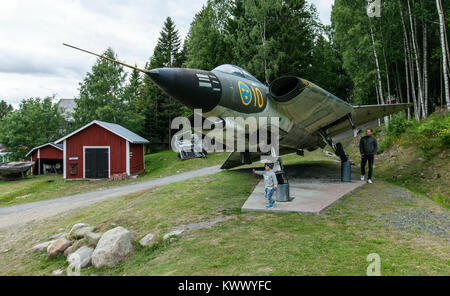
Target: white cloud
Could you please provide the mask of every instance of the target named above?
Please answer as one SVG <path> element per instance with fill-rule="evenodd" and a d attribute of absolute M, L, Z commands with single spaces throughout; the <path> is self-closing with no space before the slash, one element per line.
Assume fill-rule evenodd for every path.
<path fill-rule="evenodd" d="M 120 60 L 143 67 L 151 55 L 166 16 L 172 17 L 181 36 L 185 37 L 195 13 L 199 11 L 207 0 L 175 1 L 137 0 L 120 1 L 116 0 L 39 0 L 18 0 L 14 1 L 3 1 L 0 16 L 0 97 L 17 106 L 21 99 L 32 97 L 43 97 L 56 94 L 58 98 L 76 96 L 78 92 L 78 85 L 97 58 L 63 46 L 63 42 L 101 53 L 108 47 L 112 47 L 118 55 Z"/>
<path fill-rule="evenodd" d="M 22 99 L 32 97 L 43 97 L 55 94 L 57 98 L 66 97 L 75 97 L 78 93 L 78 85 L 97 58 L 63 46 L 63 42 L 101 53 L 110 45 L 118 55 L 120 60 L 143 67 L 151 55 L 166 16 L 173 17 L 181 36 L 185 37 L 194 16 L 206 2 L 206 0 L 192 0 L 188 1 L 176 0 L 49 0 L 16 0 L 14 1 L 2 1 L 0 16 L 0 99 L 5 99 L 16 107 Z M 328 24 L 333 0 L 308 0 L 315 4 L 322 21 Z"/>

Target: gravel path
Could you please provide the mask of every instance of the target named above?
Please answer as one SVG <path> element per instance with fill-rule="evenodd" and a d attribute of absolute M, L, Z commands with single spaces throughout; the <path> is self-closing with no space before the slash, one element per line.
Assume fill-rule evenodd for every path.
<path fill-rule="evenodd" d="M 390 213 L 378 216 L 385 222 L 384 225 L 392 228 L 409 232 L 425 232 L 447 238 L 450 238 L 450 212 L 437 213 L 427 209 L 406 209 L 408 210 L 396 211 L 391 211 Z"/>
<path fill-rule="evenodd" d="M 111 188 L 74 195 L 52 199 L 5 207 L 0 208 L 0 230 L 14 226 L 20 225 L 32 221 L 47 218 L 64 212 L 88 206 L 99 202 L 116 198 L 126 195 L 143 191 L 156 187 L 197 177 L 210 175 L 220 172 L 220 165 L 210 167 L 169 176 Z"/>

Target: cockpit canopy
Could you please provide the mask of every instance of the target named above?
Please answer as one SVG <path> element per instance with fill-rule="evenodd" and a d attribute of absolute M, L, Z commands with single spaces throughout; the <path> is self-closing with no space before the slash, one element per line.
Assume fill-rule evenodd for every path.
<path fill-rule="evenodd" d="M 244 78 L 260 83 L 262 83 L 261 82 L 245 70 L 237 66 L 229 64 L 223 64 L 225 65 L 221 65 L 212 70 L 213 71 L 218 71 L 226 73 Z"/>

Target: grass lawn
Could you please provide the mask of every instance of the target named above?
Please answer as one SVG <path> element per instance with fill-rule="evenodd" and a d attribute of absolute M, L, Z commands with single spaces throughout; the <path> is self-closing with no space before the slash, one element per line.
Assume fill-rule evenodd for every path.
<path fill-rule="evenodd" d="M 151 249 L 143 248 L 138 245 L 126 261 L 111 269 L 96 269 L 92 267 L 82 270 L 83 275 L 313 275 L 365 275 L 368 264 L 366 257 L 373 252 L 381 256 L 381 275 L 450 275 L 450 255 L 449 211 L 426 197 L 380 180 L 372 185 L 365 185 L 346 196 L 321 215 L 278 214 L 266 213 L 241 213 L 240 209 L 259 179 L 250 173 L 250 169 L 240 169 L 159 187 L 145 192 L 98 204 L 37 223 L 31 223 L 21 228 L 1 231 L 0 275 L 50 275 L 55 269 L 68 267 L 64 257 L 48 260 L 44 254 L 31 254 L 25 250 L 36 244 L 47 240 L 54 234 L 69 230 L 74 223 L 82 222 L 100 226 L 100 233 L 110 229 L 113 222 L 133 232 L 136 242 L 149 232 L 162 236 L 176 226 L 188 223 L 204 221 L 220 215 L 233 215 L 232 219 L 216 224 L 213 228 L 197 230 L 178 238 L 173 244 L 162 243 Z M 337 170 L 339 164 L 322 157 L 322 161 L 335 165 Z M 300 162 L 307 162 L 308 158 L 296 158 Z M 296 162 L 293 156 L 289 162 Z"/>
<path fill-rule="evenodd" d="M 397 143 L 382 153 L 375 156 L 374 169 L 374 179 L 381 179 L 392 184 L 403 186 L 413 191 L 427 196 L 446 208 L 450 208 L 450 150 L 446 149 L 433 151 L 430 157 L 425 157 L 422 151 L 413 145 L 400 145 Z M 359 143 L 359 138 L 350 137 L 341 141 L 345 148 L 346 153 L 349 154 L 351 159 L 358 165 L 360 164 Z M 354 167 L 355 173 L 359 174 L 359 168 Z"/>
<path fill-rule="evenodd" d="M 151 154 L 145 156 L 146 174 L 140 176 L 138 180 L 130 179 L 121 181 L 99 180 L 86 180 L 66 181 L 59 175 L 29 176 L 25 180 L 9 181 L 0 181 L 0 207 L 52 198 L 60 197 L 113 186 L 122 185 L 139 181 L 171 175 L 223 163 L 228 156 L 228 153 L 210 153 L 206 159 L 194 159 L 183 161 L 179 160 L 173 151 L 164 151 L 159 153 Z"/>

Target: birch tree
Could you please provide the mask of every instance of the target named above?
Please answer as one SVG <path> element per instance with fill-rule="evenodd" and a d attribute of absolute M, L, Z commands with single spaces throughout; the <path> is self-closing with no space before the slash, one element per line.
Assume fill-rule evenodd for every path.
<path fill-rule="evenodd" d="M 450 94 L 449 85 L 448 70 L 447 49 L 445 37 L 445 22 L 443 10 L 441 1 L 440 0 L 436 0 L 437 9 L 439 17 L 440 33 L 441 38 L 442 54 L 442 66 L 444 82 L 445 94 L 446 101 L 447 105 L 447 109 L 450 110 Z"/>
<path fill-rule="evenodd" d="M 417 104 L 421 105 L 420 106 L 417 111 L 421 110 L 421 111 L 423 115 L 424 105 L 423 96 L 422 77 L 422 73 L 421 68 L 419 62 L 419 58 L 418 47 L 416 39 L 416 32 L 414 28 L 414 23 L 413 16 L 411 10 L 410 2 L 411 1 L 407 0 L 409 17 L 411 30 L 411 40 L 414 57 L 414 62 L 415 62 L 417 78 L 418 96 L 418 100 Z M 420 119 L 420 112 L 419 115 L 415 115 L 417 119 Z"/>

